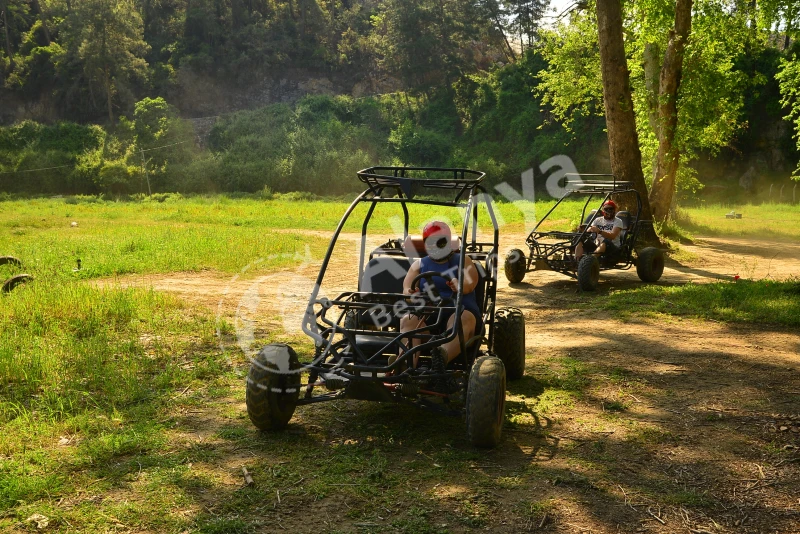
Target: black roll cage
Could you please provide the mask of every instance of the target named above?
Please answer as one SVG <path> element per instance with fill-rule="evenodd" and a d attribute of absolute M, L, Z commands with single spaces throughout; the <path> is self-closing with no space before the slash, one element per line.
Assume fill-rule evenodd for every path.
<path fill-rule="evenodd" d="M 333 234 L 318 275 L 302 321 L 303 332 L 313 338 L 316 346 L 314 362 L 303 366 L 310 372 L 309 387 L 318 375 L 336 376 L 353 381 L 377 381 L 387 384 L 414 382 L 421 374 L 410 363 L 414 355 L 459 337 L 464 358 L 474 343 L 492 345 L 497 282 L 497 256 L 499 244 L 499 229 L 491 198 L 481 184 L 485 173 L 467 169 L 420 167 L 371 167 L 358 172 L 358 178 L 368 186 L 350 205 L 343 215 Z M 480 307 L 487 337 L 465 340 L 458 321 L 439 336 L 422 332 L 444 326 L 446 312 L 461 313 L 464 276 L 458 276 L 458 290 L 455 301 L 449 298 L 438 303 L 418 301 L 408 307 L 416 313 L 436 316 L 436 322 L 408 332 L 372 330 L 347 327 L 345 319 L 348 314 L 363 312 L 379 305 L 396 306 L 398 302 L 407 302 L 410 295 L 353 291 L 342 293 L 333 300 L 318 296 L 336 244 L 347 221 L 356 208 L 366 202 L 369 207 L 362 226 L 358 268 L 359 284 L 368 260 L 366 246 L 367 229 L 375 209 L 381 203 L 400 203 L 404 215 L 403 240 L 409 236 L 409 203 L 465 209 L 461 234 L 461 251 L 458 272 L 463 272 L 466 254 L 475 254 L 484 261 L 486 289 Z M 494 230 L 492 242 L 477 242 L 479 205 L 482 201 L 485 205 Z M 387 342 L 382 349 L 370 356 L 359 349 L 355 339 L 359 334 L 385 338 Z M 463 361 L 445 374 L 468 372 L 472 362 Z M 312 397 L 308 388 L 304 401 L 313 402 L 324 400 L 333 394 Z M 391 350 L 400 356 L 393 362 L 388 364 L 385 354 Z M 432 198 L 433 194 L 440 196 L 449 191 L 449 199 Z M 339 310 L 333 320 L 327 315 L 335 308 Z M 420 345 L 412 346 L 411 338 L 422 339 Z M 432 196 L 414 199 L 420 191 Z M 397 242 L 390 241 L 386 246 L 394 246 L 402 253 Z"/>

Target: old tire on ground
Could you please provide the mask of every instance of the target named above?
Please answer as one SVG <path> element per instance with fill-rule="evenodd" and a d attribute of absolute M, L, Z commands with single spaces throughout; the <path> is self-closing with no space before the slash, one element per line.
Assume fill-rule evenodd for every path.
<path fill-rule="evenodd" d="M 504 265 L 504 269 L 507 280 L 512 283 L 520 283 L 524 278 L 526 273 L 527 263 L 524 252 L 519 249 L 513 249 L 507 253 Z"/>
<path fill-rule="evenodd" d="M 638 256 L 636 264 L 637 274 L 642 281 L 650 283 L 657 282 L 663 274 L 665 260 L 664 255 L 662 250 L 654 247 L 648 247 L 641 250 Z"/>
<path fill-rule="evenodd" d="M 13 265 L 17 267 L 22 267 L 22 262 L 18 259 L 12 256 L 0 256 L 0 265 Z"/>
<path fill-rule="evenodd" d="M 472 444 L 478 447 L 492 448 L 498 445 L 501 439 L 505 408 L 506 379 L 505 369 L 501 360 L 493 355 L 486 355 L 478 358 L 473 365 L 470 373 L 466 403 L 466 410 L 467 432 Z"/>
<path fill-rule="evenodd" d="M 296 353 L 289 345 L 274 343 L 265 347 L 253 358 L 247 379 L 246 400 L 247 412 L 252 423 L 261 430 L 278 430 L 286 427 L 295 410 L 301 389 L 299 369 L 301 367 Z"/>
<path fill-rule="evenodd" d="M 4 282 L 0 291 L 5 292 L 9 292 L 14 289 L 18 285 L 28 281 L 33 280 L 33 276 L 26 274 L 18 274 L 8 279 Z"/>
<path fill-rule="evenodd" d="M 597 287 L 599 282 L 600 266 L 598 258 L 592 254 L 588 254 L 583 256 L 579 262 L 577 272 L 577 279 L 581 290 L 586 291 L 594 291 Z"/>
<path fill-rule="evenodd" d="M 496 310 L 494 327 L 492 351 L 503 362 L 508 380 L 517 380 L 524 376 L 526 354 L 525 349 L 525 319 L 521 309 L 514 307 L 504 307 Z"/>

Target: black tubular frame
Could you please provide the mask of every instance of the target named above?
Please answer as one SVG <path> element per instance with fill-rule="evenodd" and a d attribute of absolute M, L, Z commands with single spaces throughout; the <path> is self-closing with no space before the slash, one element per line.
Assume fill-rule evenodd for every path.
<path fill-rule="evenodd" d="M 597 210 L 599 212 L 603 204 L 614 195 L 634 193 L 637 205 L 637 212 L 626 232 L 625 241 L 629 244 L 621 256 L 600 262 L 600 270 L 628 270 L 634 265 L 633 253 L 642 225 L 653 223 L 641 219 L 642 205 L 641 196 L 630 181 L 619 181 L 614 174 L 584 174 L 568 173 L 565 186 L 566 192 L 537 223 L 525 240 L 530 251 L 526 259 L 526 273 L 545 268 L 577 279 L 577 264 L 572 253 L 575 246 L 587 239 L 586 210 L 593 198 L 602 194 L 602 200 Z M 539 227 L 564 200 L 576 194 L 588 196 L 581 213 L 581 225 L 585 227 L 580 232 L 562 232 L 558 231 L 538 232 Z M 557 242 L 541 243 L 541 239 L 553 239 Z"/>
<path fill-rule="evenodd" d="M 383 388 L 399 401 L 408 402 L 398 393 L 394 395 L 392 388 L 399 384 L 416 384 L 432 378 L 459 377 L 468 376 L 472 363 L 470 354 L 476 354 L 482 345 L 492 347 L 497 283 L 497 257 L 499 250 L 499 228 L 491 198 L 481 184 L 485 173 L 466 169 L 410 167 L 372 167 L 358 172 L 359 179 L 368 186 L 348 207 L 335 229 L 320 269 L 302 321 L 302 330 L 315 341 L 316 348 L 314 361 L 303 366 L 310 374 L 305 396 L 299 400 L 300 404 L 346 397 L 346 391 L 311 397 L 317 377 L 336 377 L 353 382 L 372 382 Z M 427 299 L 408 305 L 409 295 L 358 291 L 344 292 L 334 299 L 320 298 L 319 294 L 334 250 L 343 228 L 356 208 L 365 203 L 369 205 L 362 227 L 358 267 L 359 286 L 368 260 L 366 245 L 369 223 L 378 204 L 400 204 L 403 212 L 403 240 L 409 236 L 409 204 L 421 204 L 464 209 L 458 272 L 463 273 L 466 254 L 477 254 L 485 264 L 485 289 L 483 301 L 479 303 L 485 335 L 465 341 L 459 320 L 450 329 L 446 329 L 445 312 L 461 313 L 464 276 L 458 276 L 458 290 L 454 300 L 448 299 L 436 303 Z M 396 330 L 369 330 L 346 324 L 345 317 L 372 309 L 377 305 L 395 305 L 401 301 L 417 314 L 430 315 L 426 326 L 407 332 Z M 413 368 L 412 358 L 433 347 L 452 341 L 457 336 L 463 349 L 442 377 Z M 477 242 L 479 205 L 482 201 L 486 207 L 493 230 L 492 242 Z M 364 354 L 356 342 L 356 335 L 386 339 L 386 345 L 372 355 Z M 431 196 L 414 199 L 415 190 L 424 191 Z M 389 353 L 399 354 L 395 362 L 387 363 Z M 425 332 L 437 328 L 443 333 L 437 336 Z M 420 345 L 412 346 L 411 338 L 421 339 Z M 434 177 L 413 177 L 408 174 L 418 173 Z M 451 193 L 446 199 L 440 198 L 447 190 Z M 425 404 L 423 395 L 418 402 Z"/>

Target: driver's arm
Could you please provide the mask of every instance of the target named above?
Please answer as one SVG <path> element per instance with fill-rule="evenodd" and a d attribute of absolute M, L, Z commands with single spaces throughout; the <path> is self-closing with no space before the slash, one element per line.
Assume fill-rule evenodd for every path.
<path fill-rule="evenodd" d="M 596 220 L 592 224 L 590 231 L 599 235 L 599 236 L 613 240 L 619 235 L 622 229 L 620 226 L 615 226 L 611 232 L 604 231 L 594 224 L 598 221 Z"/>
<path fill-rule="evenodd" d="M 412 294 L 411 285 L 415 277 L 420 274 L 420 260 L 415 260 L 404 279 L 403 284 L 403 294 Z"/>
<path fill-rule="evenodd" d="M 611 232 L 603 231 L 598 228 L 598 232 L 600 236 L 613 240 L 619 235 L 621 231 L 621 227 L 617 226 L 613 228 Z"/>

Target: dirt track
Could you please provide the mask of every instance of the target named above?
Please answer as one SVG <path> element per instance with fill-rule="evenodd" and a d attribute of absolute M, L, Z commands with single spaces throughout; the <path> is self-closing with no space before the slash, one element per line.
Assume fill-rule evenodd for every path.
<path fill-rule="evenodd" d="M 591 310 L 591 301 L 612 289 L 640 285 L 634 271 L 603 273 L 597 295 L 577 295 L 575 281 L 554 273 L 532 273 L 512 288 L 501 275 L 498 304 L 521 307 L 527 319 L 528 376 L 570 376 L 566 362 L 573 362 L 593 385 L 583 387 L 579 403 L 553 408 L 549 416 L 531 412 L 528 401 L 543 392 L 537 380 L 527 378 L 509 385 L 508 411 L 519 424 L 508 428 L 503 444 L 474 469 L 492 480 L 519 477 L 523 483 L 505 488 L 488 506 L 493 510 L 483 527 L 500 532 L 543 531 L 576 532 L 656 531 L 661 532 L 800 532 L 800 433 L 791 433 L 793 424 L 800 430 L 800 332 L 689 319 L 621 321 Z M 309 264 L 293 272 L 236 280 L 211 272 L 123 278 L 114 282 L 126 285 L 149 285 L 214 310 L 232 321 L 245 296 L 256 297 L 258 328 L 270 329 L 283 315 L 292 318 L 302 310 L 317 267 Z M 784 279 L 800 275 L 800 246 L 729 238 L 699 238 L 695 244 L 684 246 L 683 263 L 669 260 L 661 284 L 701 283 L 743 277 Z M 426 491 L 444 514 L 462 514 L 459 503 L 476 490 L 468 484 L 431 484 Z M 348 405 L 329 433 L 342 439 L 358 440 L 362 417 L 375 419 L 374 408 L 361 413 Z M 526 523 L 519 516 L 519 504 L 543 499 L 554 504 L 546 514 Z M 344 259 L 335 263 L 336 273 L 329 282 L 337 289 L 346 289 L 354 277 L 342 273 L 355 267 Z M 311 427 L 325 408 L 314 406 L 299 410 L 296 419 L 301 428 Z M 302 519 L 288 513 L 280 526 L 306 532 Z M 523 236 L 507 236 L 501 250 L 524 241 Z M 339 528 L 357 530 L 347 519 L 337 517 Z M 198 423 L 198 432 L 215 424 L 212 417 Z M 415 455 L 401 447 L 400 454 Z M 305 506 L 329 506 L 301 502 Z"/>

